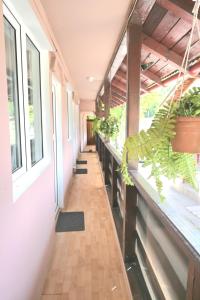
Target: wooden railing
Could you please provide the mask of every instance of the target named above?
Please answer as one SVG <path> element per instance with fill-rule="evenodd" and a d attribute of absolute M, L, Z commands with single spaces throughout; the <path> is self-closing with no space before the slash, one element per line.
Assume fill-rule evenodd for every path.
<path fill-rule="evenodd" d="M 96 146 L 102 166 L 104 178 L 113 215 L 124 260 L 127 268 L 127 272 L 134 297 L 140 299 L 145 299 L 200 300 L 200 258 L 199 254 L 183 235 L 161 208 L 155 200 L 158 196 L 156 192 L 152 189 L 146 180 L 142 177 L 138 171 L 130 171 L 135 186 L 127 186 L 123 183 L 119 169 L 120 165 L 120 160 L 116 154 L 114 148 L 101 137 L 96 135 Z M 180 213 L 177 210 L 177 219 Z"/>

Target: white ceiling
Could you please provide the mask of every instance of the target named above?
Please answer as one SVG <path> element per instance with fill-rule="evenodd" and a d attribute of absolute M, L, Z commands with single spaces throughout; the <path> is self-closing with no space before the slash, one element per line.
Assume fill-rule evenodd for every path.
<path fill-rule="evenodd" d="M 51 0 L 41 0 L 54 33 L 74 82 L 77 90 L 81 99 L 95 99 L 98 90 L 105 74 L 108 65 L 111 58 L 125 20 L 126 16 L 131 0 Z M 94 76 L 97 80 L 91 83 L 87 80 L 87 76 Z"/>

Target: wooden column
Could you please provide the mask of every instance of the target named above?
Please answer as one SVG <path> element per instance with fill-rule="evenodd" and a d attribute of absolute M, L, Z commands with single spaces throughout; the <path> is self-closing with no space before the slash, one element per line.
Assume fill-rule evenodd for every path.
<path fill-rule="evenodd" d="M 124 243 L 123 254 L 125 262 L 130 262 L 134 260 L 135 254 L 136 231 L 136 225 L 137 205 L 137 194 L 138 196 L 137 190 L 135 186 L 126 186 L 126 210 L 125 214 L 124 231 Z"/>
<path fill-rule="evenodd" d="M 140 82 L 141 60 L 142 33 L 142 26 L 131 22 L 128 27 L 127 32 L 127 137 L 131 136 L 139 131 L 139 117 L 140 95 Z M 137 191 L 135 187 L 130 186 L 126 186 L 124 191 L 125 199 L 125 216 L 123 232 L 124 236 L 123 249 L 123 255 L 126 262 L 134 261 L 135 252 L 136 230 L 136 223 L 137 201 Z M 130 169 L 137 169 L 138 163 L 139 162 L 131 160 L 133 161 L 128 161 Z"/>
<path fill-rule="evenodd" d="M 105 117 L 108 117 L 110 112 L 110 81 L 107 79 L 104 84 L 104 95 L 105 111 Z"/>
<path fill-rule="evenodd" d="M 127 137 L 131 136 L 139 131 L 139 115 L 140 93 L 140 81 L 141 61 L 141 57 L 142 35 L 142 26 L 134 23 L 130 23 L 127 30 Z M 136 169 L 138 163 L 135 161 L 129 161 L 130 168 Z"/>
<path fill-rule="evenodd" d="M 101 112 L 99 108 L 99 102 L 98 104 L 99 100 L 99 95 L 96 100 L 95 107 L 96 105 L 96 115 L 97 117 L 101 117 Z"/>

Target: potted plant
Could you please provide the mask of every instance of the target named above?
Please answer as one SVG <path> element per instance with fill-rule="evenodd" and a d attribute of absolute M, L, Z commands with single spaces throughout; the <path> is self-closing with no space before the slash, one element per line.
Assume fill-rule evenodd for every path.
<path fill-rule="evenodd" d="M 94 122 L 93 130 L 98 133 L 103 134 L 103 135 L 108 141 L 109 139 L 110 138 L 115 138 L 117 135 L 119 131 L 119 123 L 117 118 L 113 116 L 110 115 L 106 118 L 102 119 L 96 118 Z"/>
<path fill-rule="evenodd" d="M 151 169 L 150 177 L 154 176 L 158 192 L 161 194 L 162 190 L 162 176 L 175 180 L 177 178 L 181 178 L 186 182 L 190 184 L 193 188 L 198 189 L 198 185 L 196 179 L 196 161 L 194 155 L 189 153 L 176 152 L 172 146 L 172 145 L 176 147 L 176 136 L 180 133 L 175 131 L 179 126 L 179 116 L 189 116 L 189 118 L 196 118 L 196 116 L 200 115 L 200 88 L 192 88 L 185 96 L 181 97 L 180 101 L 163 105 L 156 114 L 150 128 L 146 131 L 142 130 L 138 133 L 126 139 L 123 150 L 122 159 L 121 170 L 125 183 L 129 185 L 133 183 L 128 171 L 127 158 L 130 162 L 131 159 L 142 161 L 144 167 L 148 165 Z M 184 143 L 188 143 L 189 138 L 184 133 Z M 189 137 L 189 133 L 187 130 L 187 134 Z M 196 131 L 192 131 L 195 132 L 195 138 L 196 136 Z"/>
<path fill-rule="evenodd" d="M 173 151 L 179 152 L 194 153 L 200 153 L 200 88 L 193 88 L 178 101 L 177 105 L 175 105 L 176 117 L 177 115 L 175 130 L 176 134 L 172 142 Z"/>

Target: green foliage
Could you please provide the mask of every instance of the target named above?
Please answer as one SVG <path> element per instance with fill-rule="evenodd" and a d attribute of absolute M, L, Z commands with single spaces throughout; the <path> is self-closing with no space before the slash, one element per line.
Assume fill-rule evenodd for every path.
<path fill-rule="evenodd" d="M 92 121 L 94 121 L 96 119 L 94 115 L 88 115 L 87 120 Z"/>
<path fill-rule="evenodd" d="M 110 115 L 108 117 L 101 121 L 100 128 L 100 132 L 103 133 L 106 138 L 115 138 L 119 131 L 118 119 L 115 117 Z"/>
<path fill-rule="evenodd" d="M 140 117 L 143 118 L 152 118 L 155 114 L 164 98 L 167 96 L 172 89 L 173 85 L 172 84 L 167 87 L 161 88 L 160 88 L 153 92 L 142 95 L 141 99 L 140 108 Z"/>
<path fill-rule="evenodd" d="M 101 119 L 97 117 L 96 117 L 93 122 L 93 133 L 96 134 L 94 133 L 99 133 L 100 131 L 100 127 Z"/>
<path fill-rule="evenodd" d="M 164 176 L 170 179 L 174 180 L 178 177 L 183 179 L 186 182 L 190 184 L 193 188 L 198 189 L 198 186 L 196 180 L 196 163 L 194 155 L 186 153 L 181 153 L 173 152 L 171 142 L 175 134 L 175 124 L 177 115 L 183 115 L 183 111 L 187 115 L 192 116 L 196 116 L 200 115 L 200 104 L 198 103 L 200 95 L 200 89 L 194 88 L 196 89 L 190 90 L 188 94 L 181 98 L 180 102 L 170 105 L 168 104 L 159 109 L 155 116 L 150 128 L 146 131 L 142 130 L 137 134 L 128 138 L 125 142 L 123 150 L 121 169 L 121 174 L 122 172 L 124 182 L 129 185 L 133 184 L 128 172 L 127 160 L 138 160 L 143 161 L 143 167 L 147 166 L 151 167 L 151 176 L 155 178 L 157 189 L 160 195 L 163 187 L 161 177 Z"/>
<path fill-rule="evenodd" d="M 94 131 L 95 132 L 103 134 L 106 138 L 112 138 L 116 137 L 119 131 L 119 122 L 117 118 L 113 116 L 109 115 L 107 118 L 103 119 L 96 118 L 94 121 L 93 129 Z"/>
<path fill-rule="evenodd" d="M 181 116 L 196 117 L 200 116 L 200 89 L 199 87 L 195 87 L 191 89 L 190 89 L 180 100 L 177 104 L 177 109 L 176 107 L 177 115 L 177 116 Z"/>

